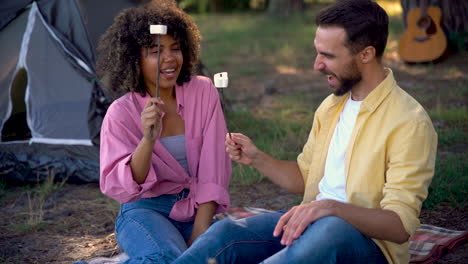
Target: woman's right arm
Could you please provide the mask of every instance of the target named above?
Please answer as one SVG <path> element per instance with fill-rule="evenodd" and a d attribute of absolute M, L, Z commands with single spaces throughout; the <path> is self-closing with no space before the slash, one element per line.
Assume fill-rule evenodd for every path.
<path fill-rule="evenodd" d="M 159 137 L 161 130 L 163 113 L 160 107 L 164 102 L 159 98 L 150 98 L 146 104 L 141 114 L 141 121 L 143 132 L 143 136 L 133 154 L 130 164 L 132 172 L 133 178 L 138 184 L 144 183 L 151 165 L 152 154 L 155 142 Z"/>
<path fill-rule="evenodd" d="M 150 131 L 151 125 L 146 122 L 142 131 L 138 123 L 148 118 L 138 117 L 139 113 L 143 116 L 144 111 L 140 112 L 133 108 L 127 100 L 122 100 L 119 102 L 114 102 L 109 108 L 102 124 L 101 131 L 100 158 L 100 186 L 101 190 L 104 194 L 121 203 L 131 202 L 137 200 L 148 190 L 154 187 L 157 182 L 156 170 L 151 167 L 154 142 L 159 135 L 160 127 L 153 123 L 154 127 L 152 137 Z M 151 144 L 143 143 L 145 141 L 153 142 Z"/>

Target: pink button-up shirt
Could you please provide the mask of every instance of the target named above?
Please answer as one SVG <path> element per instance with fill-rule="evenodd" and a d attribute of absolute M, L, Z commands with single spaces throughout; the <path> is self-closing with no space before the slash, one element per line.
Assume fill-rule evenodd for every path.
<path fill-rule="evenodd" d="M 177 112 L 184 121 L 185 129 L 187 159 L 190 176 L 157 139 L 154 148 L 150 167 L 145 183 L 139 184 L 133 180 L 130 164 L 132 155 L 143 136 L 141 124 L 140 114 L 150 96 L 142 97 L 139 93 L 131 92 L 126 94 L 112 103 L 108 110 L 103 122 L 101 130 L 100 163 L 100 188 L 103 193 L 121 203 L 131 202 L 144 198 L 156 197 L 165 194 L 177 194 L 185 188 L 190 189 L 188 197 L 175 203 L 169 217 L 178 221 L 190 221 L 194 219 L 195 212 L 199 204 L 213 201 L 218 204 L 217 213 L 225 211 L 230 203 L 228 190 L 231 173 L 231 162 L 225 151 L 224 141 L 227 130 L 217 91 L 209 78 L 198 76 L 193 76 L 190 81 L 176 87 Z"/>

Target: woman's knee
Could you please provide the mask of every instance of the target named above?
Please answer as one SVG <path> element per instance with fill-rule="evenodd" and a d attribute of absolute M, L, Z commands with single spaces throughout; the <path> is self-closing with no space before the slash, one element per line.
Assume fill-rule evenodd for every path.
<path fill-rule="evenodd" d="M 116 238 L 119 245 L 131 258 L 138 257 L 157 257 L 174 259 L 182 253 L 187 247 L 185 241 L 179 231 L 174 227 L 170 221 L 163 216 L 152 210 L 139 208 L 131 210 L 119 216 L 117 223 Z"/>

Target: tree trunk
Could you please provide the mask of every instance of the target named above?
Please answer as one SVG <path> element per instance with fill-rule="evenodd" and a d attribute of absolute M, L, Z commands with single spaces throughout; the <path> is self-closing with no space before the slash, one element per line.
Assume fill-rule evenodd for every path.
<path fill-rule="evenodd" d="M 216 13 L 224 11 L 223 8 L 223 1 L 221 0 L 211 0 L 210 3 L 210 8 L 209 8 L 211 12 L 215 12 Z"/>
<path fill-rule="evenodd" d="M 304 7 L 304 0 L 269 0 L 268 7 L 268 13 L 271 15 L 278 16 L 282 16 L 282 17 L 291 15 L 292 14 L 301 11 L 303 11 Z"/>

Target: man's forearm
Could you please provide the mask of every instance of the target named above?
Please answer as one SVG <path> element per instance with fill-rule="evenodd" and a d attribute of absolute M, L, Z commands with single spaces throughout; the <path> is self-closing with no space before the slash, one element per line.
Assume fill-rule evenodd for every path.
<path fill-rule="evenodd" d="M 343 203 L 336 202 L 335 211 L 335 215 L 343 219 L 352 225 L 362 233 L 372 238 L 386 240 L 400 244 L 408 241 L 409 236 L 404 227 L 399 216 L 394 211 L 379 209 L 371 209 Z"/>
<path fill-rule="evenodd" d="M 281 187 L 291 192 L 299 194 L 304 194 L 304 183 L 302 175 L 298 166 L 297 162 L 293 161 L 285 161 L 277 159 L 264 152 L 261 152 L 252 164 L 253 167 L 266 176 L 276 184 Z"/>

